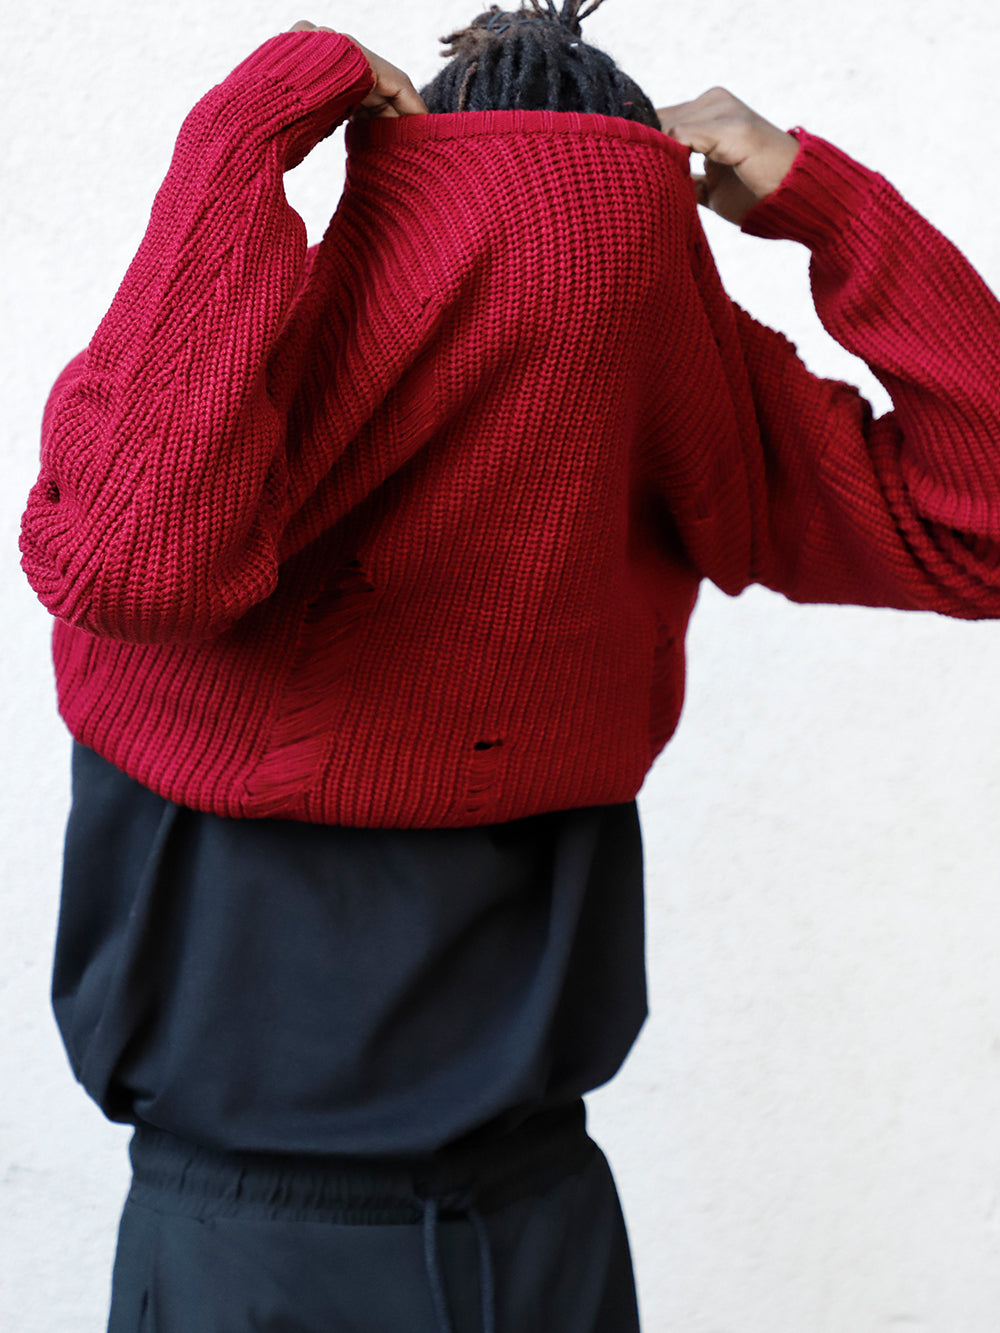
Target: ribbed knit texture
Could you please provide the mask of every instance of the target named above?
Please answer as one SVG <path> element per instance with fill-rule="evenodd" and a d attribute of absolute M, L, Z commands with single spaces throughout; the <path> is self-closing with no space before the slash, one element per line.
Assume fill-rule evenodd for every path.
<path fill-rule="evenodd" d="M 197 104 L 185 122 L 141 247 L 91 345 L 60 375 L 44 414 L 41 474 L 23 519 L 23 568 L 56 622 L 54 649 L 61 712 L 76 737 L 161 795 L 207 811 L 375 827 L 464 825 L 631 799 L 677 722 L 683 693 L 685 628 L 703 576 L 733 595 L 756 580 L 797 599 L 929 609 L 967 618 L 1000 615 L 1000 306 L 962 256 L 875 174 L 801 129 L 799 156 L 781 189 L 751 210 L 744 230 L 809 244 L 816 309 L 831 335 L 869 363 L 891 393 L 896 410 L 876 422 L 855 389 L 810 375 L 787 340 L 758 324 L 725 297 L 696 213 L 686 150 L 653 129 L 618 118 L 542 111 L 475 112 L 349 123 L 346 191 L 321 245 L 307 250 L 303 223 L 285 201 L 281 176 L 368 95 L 373 79 L 359 48 L 340 34 L 304 32 L 273 37 Z"/>

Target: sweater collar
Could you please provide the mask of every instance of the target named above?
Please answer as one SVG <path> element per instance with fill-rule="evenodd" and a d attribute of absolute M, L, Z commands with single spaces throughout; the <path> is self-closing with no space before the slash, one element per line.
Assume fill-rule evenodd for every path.
<path fill-rule="evenodd" d="M 507 109 L 439 113 L 387 118 L 349 120 L 346 127 L 346 147 L 349 154 L 357 154 L 365 150 L 414 145 L 424 142 L 500 135 L 519 136 L 550 136 L 582 135 L 587 137 L 625 140 L 657 148 L 685 166 L 691 153 L 688 148 L 650 126 L 620 117 L 591 113 L 542 110 Z"/>

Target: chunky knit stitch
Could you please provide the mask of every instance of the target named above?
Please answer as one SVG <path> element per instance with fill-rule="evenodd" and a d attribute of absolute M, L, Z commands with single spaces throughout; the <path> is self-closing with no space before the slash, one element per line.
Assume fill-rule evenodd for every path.
<path fill-rule="evenodd" d="M 869 363 L 892 394 L 895 411 L 877 421 L 855 389 L 810 375 L 784 337 L 759 325 L 725 297 L 697 216 L 684 148 L 652 128 L 611 116 L 490 110 L 349 123 L 346 190 L 322 243 L 312 249 L 282 190 L 282 175 L 368 95 L 373 79 L 360 50 L 342 35 L 301 31 L 270 39 L 197 104 L 185 122 L 141 247 L 93 341 L 58 378 L 44 414 L 41 473 L 23 518 L 23 568 L 52 614 L 60 710 L 75 736 L 158 793 L 206 811 L 366 826 L 461 826 L 631 798 L 676 725 L 683 695 L 685 629 L 702 577 L 734 595 L 756 580 L 796 600 L 925 608 L 968 619 L 1000 614 L 1000 306 L 967 262 L 880 177 L 801 129 L 798 158 L 781 189 L 750 211 L 744 230 L 809 244 L 815 305 L 830 334 Z"/>

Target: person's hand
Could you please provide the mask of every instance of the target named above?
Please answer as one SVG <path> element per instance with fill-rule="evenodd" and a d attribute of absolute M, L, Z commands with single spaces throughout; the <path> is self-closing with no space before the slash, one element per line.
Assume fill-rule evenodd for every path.
<path fill-rule="evenodd" d="M 797 140 L 764 119 L 726 90 L 717 86 L 688 102 L 656 110 L 663 132 L 705 156 L 704 175 L 693 175 L 697 201 L 739 226 L 752 206 L 778 188 L 793 163 L 799 148 Z"/>
<path fill-rule="evenodd" d="M 357 45 L 368 61 L 375 83 L 373 89 L 353 113 L 354 117 L 365 119 L 395 117 L 427 113 L 427 107 L 406 74 L 364 46 L 349 34 L 341 33 Z M 301 20 L 293 25 L 290 31 L 334 31 L 329 28 L 315 25 L 309 21 Z"/>

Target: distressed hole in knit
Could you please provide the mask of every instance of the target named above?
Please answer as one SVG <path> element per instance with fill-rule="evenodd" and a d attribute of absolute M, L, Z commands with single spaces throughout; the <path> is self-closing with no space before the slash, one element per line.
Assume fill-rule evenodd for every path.
<path fill-rule="evenodd" d="M 247 810 L 255 816 L 274 816 L 287 810 L 315 780 L 331 740 L 328 698 L 331 686 L 354 670 L 352 643 L 365 629 L 380 597 L 362 571 L 361 562 L 355 559 L 342 563 L 332 574 L 329 586 L 304 605 L 299 637 L 265 750 L 246 784 Z"/>
<path fill-rule="evenodd" d="M 473 743 L 465 787 L 465 812 L 477 816 L 482 820 L 489 817 L 495 802 L 495 789 L 497 785 L 500 754 L 503 743 L 501 739 L 481 739 Z"/>
<path fill-rule="evenodd" d="M 60 492 L 59 487 L 55 481 L 49 481 L 45 490 L 45 497 L 48 502 L 53 503 L 57 503 L 60 499 Z"/>

